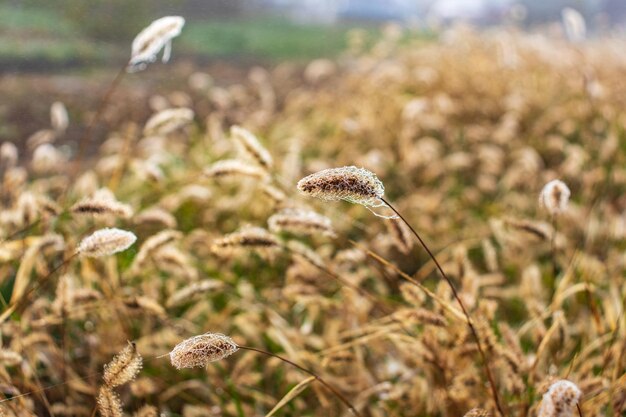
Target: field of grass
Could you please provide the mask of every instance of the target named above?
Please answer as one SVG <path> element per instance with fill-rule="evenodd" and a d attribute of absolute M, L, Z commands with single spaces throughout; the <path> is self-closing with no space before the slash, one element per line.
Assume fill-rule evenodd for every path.
<path fill-rule="evenodd" d="M 171 69 L 170 83 L 151 82 L 154 66 L 126 75 L 99 114 L 83 97 L 103 97 L 107 83 L 57 104 L 53 86 L 26 106 L 50 108 L 50 120 L 29 121 L 41 130 L 0 145 L 0 397 L 2 416 L 79 416 L 346 417 L 485 416 L 522 417 L 619 416 L 626 414 L 626 198 L 626 83 L 623 39 L 605 39 L 574 44 L 540 35 L 499 30 L 483 33 L 460 27 L 445 31 L 437 42 L 413 44 L 400 27 L 387 27 L 373 45 L 353 36 L 342 58 L 252 68 L 236 81 L 175 64 L 179 46 L 204 48 L 201 39 L 223 36 L 231 45 L 222 49 L 205 46 L 210 53 L 263 49 L 248 38 L 267 30 L 259 44 L 280 43 L 281 36 L 268 29 L 235 30 L 221 23 L 216 31 L 189 26 L 174 42 L 173 61 L 158 71 Z M 282 51 L 300 57 L 296 39 L 309 37 L 303 28 Z M 329 49 L 320 41 L 314 55 Z M 73 131 L 82 141 L 67 140 Z"/>

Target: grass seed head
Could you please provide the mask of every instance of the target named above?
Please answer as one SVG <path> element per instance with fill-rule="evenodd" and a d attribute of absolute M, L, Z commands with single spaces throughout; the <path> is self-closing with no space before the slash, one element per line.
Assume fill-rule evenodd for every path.
<path fill-rule="evenodd" d="M 50 109 L 50 113 L 52 128 L 57 132 L 64 132 L 67 128 L 69 124 L 69 118 L 67 110 L 65 106 L 62 102 L 57 101 L 52 104 Z"/>
<path fill-rule="evenodd" d="M 158 417 L 159 415 L 158 410 L 155 406 L 149 405 L 143 405 L 134 415 L 134 417 Z"/>
<path fill-rule="evenodd" d="M 83 239 L 77 247 L 77 253 L 82 256 L 89 257 L 101 257 L 106 256 L 123 251 L 130 247 L 137 239 L 135 235 L 131 232 L 115 228 L 105 228 L 97 231 Z"/>
<path fill-rule="evenodd" d="M 0 349 L 0 363 L 4 366 L 15 366 L 19 364 L 23 361 L 23 357 L 18 353 L 12 350 Z"/>
<path fill-rule="evenodd" d="M 463 416 L 466 417 L 490 417 L 490 413 L 486 410 L 481 408 L 474 408 L 470 410 Z"/>
<path fill-rule="evenodd" d="M 142 266 L 144 266 L 150 258 L 151 255 L 164 246 L 181 238 L 182 236 L 181 232 L 174 230 L 163 230 L 150 237 L 144 241 L 133 261 L 131 268 L 132 273 L 139 273 Z"/>
<path fill-rule="evenodd" d="M 144 130 L 144 135 L 166 135 L 175 131 L 191 123 L 194 117 L 194 113 L 191 109 L 185 108 L 176 108 L 174 109 L 165 109 L 152 116 L 146 123 Z"/>
<path fill-rule="evenodd" d="M 120 400 L 117 394 L 109 387 L 104 386 L 100 388 L 97 399 L 97 405 L 99 413 L 103 417 L 123 417 L 123 412 Z"/>
<path fill-rule="evenodd" d="M 280 248 L 280 243 L 276 237 L 263 228 L 250 226 L 244 226 L 238 231 L 226 235 L 215 240 L 211 247 L 212 251 L 217 254 L 239 249 L 258 249 L 263 250 Z"/>
<path fill-rule="evenodd" d="M 238 160 L 232 160 L 222 160 L 216 162 L 204 170 L 204 176 L 211 178 L 226 178 L 249 177 L 261 180 L 267 178 L 267 173 L 265 170 L 258 167 L 249 165 L 242 161 Z"/>
<path fill-rule="evenodd" d="M 249 131 L 239 126 L 231 126 L 231 135 L 237 146 L 239 151 L 243 156 L 248 158 L 259 165 L 266 170 L 269 170 L 272 166 L 273 160 L 269 152 L 261 144 L 255 135 Z"/>
<path fill-rule="evenodd" d="M 567 210 L 567 208 L 571 192 L 567 185 L 563 182 L 559 180 L 552 180 L 544 186 L 540 194 L 540 204 L 552 215 L 557 215 L 562 213 Z"/>
<path fill-rule="evenodd" d="M 17 147 L 11 142 L 4 142 L 0 147 L 0 167 L 4 169 L 12 168 L 17 164 L 18 160 L 18 155 L 19 155 Z"/>
<path fill-rule="evenodd" d="M 326 201 L 332 201 L 343 200 L 368 207 L 381 207 L 386 205 L 382 200 L 384 193 L 384 188 L 383 183 L 379 180 L 375 174 L 363 168 L 358 168 L 354 166 L 346 166 L 346 167 L 326 169 L 310 175 L 300 180 L 297 185 L 298 190 L 303 194 Z"/>
<path fill-rule="evenodd" d="M 178 16 L 167 16 L 154 21 L 137 35 L 133 41 L 132 46 L 131 57 L 128 66 L 128 72 L 144 70 L 148 63 L 154 62 L 158 53 L 163 49 L 163 62 L 167 62 L 170 56 L 172 39 L 180 34 L 185 22 L 185 18 Z"/>
<path fill-rule="evenodd" d="M 286 208 L 271 216 L 268 220 L 269 230 L 275 233 L 285 232 L 308 235 L 320 234 L 330 236 L 336 236 L 330 219 L 311 210 L 292 208 Z"/>
<path fill-rule="evenodd" d="M 175 346 L 173 350 L 169 353 L 172 365 L 178 369 L 198 367 L 204 367 L 209 363 L 223 359 L 235 353 L 239 348 L 235 342 L 229 337 L 225 335 L 217 333 L 208 333 L 187 339 Z"/>
<path fill-rule="evenodd" d="M 584 41 L 586 37 L 586 23 L 584 18 L 581 13 L 574 9 L 569 7 L 567 7 L 562 10 L 561 14 L 566 36 L 570 42 L 574 43 L 578 43 Z"/>
<path fill-rule="evenodd" d="M 557 380 L 552 384 L 544 395 L 538 412 L 538 417 L 571 417 L 576 406 L 581 396 L 581 391 L 576 384 L 568 380 Z"/>
<path fill-rule="evenodd" d="M 87 214 L 95 216 L 103 216 L 110 215 L 126 219 L 130 218 L 133 214 L 132 208 L 128 205 L 115 200 L 103 199 L 92 199 L 83 200 L 73 205 L 70 209 L 71 212 L 77 214 Z"/>
<path fill-rule="evenodd" d="M 135 377 L 142 367 L 142 356 L 138 353 L 135 343 L 129 342 L 127 346 L 118 354 L 115 356 L 109 364 L 105 365 L 103 379 L 107 387 L 112 388 L 125 384 L 135 378 Z"/>

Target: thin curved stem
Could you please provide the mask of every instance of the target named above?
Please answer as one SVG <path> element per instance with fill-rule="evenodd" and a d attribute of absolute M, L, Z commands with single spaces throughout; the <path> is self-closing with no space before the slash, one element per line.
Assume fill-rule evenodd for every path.
<path fill-rule="evenodd" d="M 350 409 L 353 414 L 359 417 L 363 417 L 343 394 L 342 394 L 335 388 L 315 373 L 292 361 L 288 359 L 270 352 L 259 349 L 253 347 L 245 346 L 238 345 L 239 349 L 257 352 L 267 356 L 276 358 L 308 374 L 313 377 L 323 385 L 345 405 Z"/>
<path fill-rule="evenodd" d="M 21 234 L 29 231 L 36 227 L 40 222 L 41 224 L 42 218 L 40 217 L 28 224 L 22 228 L 12 233 L 6 237 L 1 240 L 0 243 L 3 243 L 7 241 L 11 240 Z"/>
<path fill-rule="evenodd" d="M 417 232 L 406 220 L 389 202 L 382 198 L 381 199 L 407 226 L 433 261 L 440 273 L 446 281 L 463 312 L 466 318 L 467 323 L 474 338 L 478 349 L 484 364 L 485 371 L 490 385 L 495 404 L 501 416 L 505 416 L 502 406 L 501 406 L 495 381 L 489 366 L 486 355 L 479 338 L 478 334 L 466 308 L 450 278 L 446 274 L 433 253 L 431 251 Z"/>
<path fill-rule="evenodd" d="M 315 262 L 307 260 L 307 262 L 326 274 L 334 280 L 338 282 L 342 285 L 355 291 L 371 301 L 375 307 L 385 314 L 392 314 L 392 311 L 384 305 L 380 299 L 366 290 L 349 282 L 330 269 Z M 282 245 L 283 249 L 293 255 L 300 255 L 299 252 L 292 250 L 288 245 Z"/>

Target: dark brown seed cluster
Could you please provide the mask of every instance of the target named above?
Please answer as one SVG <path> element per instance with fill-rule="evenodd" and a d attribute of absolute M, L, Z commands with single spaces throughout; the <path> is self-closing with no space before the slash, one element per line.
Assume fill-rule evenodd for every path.
<path fill-rule="evenodd" d="M 300 180 L 296 187 L 304 194 L 327 201 L 345 200 L 354 203 L 372 207 L 378 207 L 384 205 L 381 200 L 384 195 L 384 187 L 381 181 L 371 172 L 365 169 L 352 166 L 338 168 L 326 169 L 310 175 Z"/>
<path fill-rule="evenodd" d="M 263 228 L 248 226 L 249 227 L 244 227 L 240 230 L 224 236 L 215 240 L 212 245 L 211 248 L 214 253 L 221 253 L 225 251 L 248 248 L 249 249 L 267 249 L 278 248 L 280 244 L 276 237 Z"/>

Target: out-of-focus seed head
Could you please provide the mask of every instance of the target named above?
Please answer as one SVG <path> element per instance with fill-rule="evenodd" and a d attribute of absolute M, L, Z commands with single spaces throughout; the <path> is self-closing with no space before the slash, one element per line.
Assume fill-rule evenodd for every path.
<path fill-rule="evenodd" d="M 169 353 L 172 365 L 178 369 L 198 367 L 204 367 L 209 363 L 223 359 L 235 353 L 239 348 L 235 342 L 229 337 L 225 335 L 217 333 L 208 333 L 187 339 L 175 346 L 173 350 Z"/>
<path fill-rule="evenodd" d="M 474 408 L 470 410 L 463 416 L 466 417 L 489 417 L 490 413 L 486 410 L 481 408 Z"/>
<path fill-rule="evenodd" d="M 158 417 L 159 415 L 158 409 L 154 406 L 150 405 L 143 405 L 134 415 L 134 417 Z"/>
<path fill-rule="evenodd" d="M 134 223 L 139 225 L 144 224 L 161 224 L 171 229 L 176 228 L 177 224 L 176 218 L 170 212 L 159 207 L 153 207 L 144 210 L 134 217 Z"/>
<path fill-rule="evenodd" d="M 209 178 L 233 178 L 248 177 L 260 180 L 264 180 L 267 179 L 267 172 L 263 169 L 243 162 L 239 160 L 232 160 L 221 160 L 216 162 L 204 170 L 203 175 Z"/>
<path fill-rule="evenodd" d="M 134 259 L 130 269 L 132 274 L 139 273 L 150 257 L 154 253 L 160 248 L 178 239 L 182 238 L 182 233 L 175 230 L 164 230 L 150 237 L 142 244 L 140 249 Z"/>
<path fill-rule="evenodd" d="M 538 417 L 570 417 L 573 415 L 574 409 L 580 398 L 582 393 L 576 384 L 568 380 L 559 380 L 550 385 L 548 390 L 543 396 L 541 404 L 538 413 Z"/>
<path fill-rule="evenodd" d="M 102 417 L 123 417 L 123 412 L 120 400 L 116 393 L 110 388 L 105 386 L 102 386 L 99 391 L 97 399 L 98 411 Z"/>
<path fill-rule="evenodd" d="M 386 225 L 393 242 L 394 246 L 404 254 L 408 254 L 414 246 L 414 241 L 409 228 L 404 222 L 397 220 L 386 222 Z"/>
<path fill-rule="evenodd" d="M 128 65 L 128 72 L 144 70 L 148 63 L 154 62 L 158 53 L 163 49 L 163 62 L 167 62 L 171 54 L 171 43 L 172 39 L 180 34 L 185 22 L 185 18 L 178 16 L 167 16 L 154 21 L 137 35 L 133 41 L 132 45 L 131 58 Z"/>
<path fill-rule="evenodd" d="M 6 169 L 14 167 L 17 163 L 18 159 L 18 150 L 16 146 L 11 142 L 4 142 L 0 147 L 0 168 Z"/>
<path fill-rule="evenodd" d="M 581 13 L 574 9 L 567 7 L 562 10 L 561 14 L 566 35 L 569 41 L 573 43 L 578 43 L 584 41 L 586 37 L 586 23 L 584 18 Z"/>
<path fill-rule="evenodd" d="M 309 235 L 320 234 L 331 236 L 335 235 L 330 219 L 311 210 L 292 208 L 286 208 L 271 216 L 268 220 L 269 230 L 275 233 L 284 232 Z"/>
<path fill-rule="evenodd" d="M 194 113 L 191 109 L 185 108 L 176 108 L 174 109 L 166 109 L 159 112 L 152 116 L 147 122 L 144 128 L 144 135 L 166 135 L 175 131 L 191 123 L 194 117 Z"/>
<path fill-rule="evenodd" d="M 76 251 L 79 255 L 87 257 L 102 257 L 126 250 L 129 247 L 137 240 L 136 236 L 131 232 L 115 228 L 105 228 L 97 231 L 83 239 L 78 246 Z"/>
<path fill-rule="evenodd" d="M 540 204 L 552 215 L 557 215 L 566 211 L 571 193 L 571 191 L 565 183 L 559 180 L 552 180 L 544 186 L 540 194 Z"/>
<path fill-rule="evenodd" d="M 50 114 L 52 127 L 55 131 L 60 133 L 65 131 L 69 124 L 69 118 L 67 110 L 65 106 L 62 102 L 56 102 L 52 103 L 50 110 Z"/>
<path fill-rule="evenodd" d="M 262 167 L 267 170 L 271 168 L 273 163 L 271 155 L 261 144 L 255 135 L 249 131 L 239 126 L 231 126 L 231 134 L 232 138 L 236 143 L 239 151 L 243 156 L 248 158 Z"/>
<path fill-rule="evenodd" d="M 207 279 L 202 281 L 192 283 L 174 293 L 167 299 L 166 304 L 167 307 L 171 307 L 188 301 L 198 294 L 200 294 L 219 289 L 220 289 L 225 285 L 222 281 L 210 279 Z"/>
<path fill-rule="evenodd" d="M 326 201 L 331 201 L 344 200 L 353 203 L 360 204 L 368 208 L 385 207 L 388 205 L 383 201 L 384 193 L 384 185 L 375 174 L 363 168 L 359 168 L 354 166 L 346 166 L 346 167 L 326 169 L 310 175 L 300 180 L 297 185 L 298 190 L 302 193 Z"/>
<path fill-rule="evenodd" d="M 109 215 L 127 219 L 132 216 L 133 212 L 132 208 L 128 205 L 115 200 L 103 199 L 94 199 L 92 198 L 83 200 L 73 205 L 70 209 L 71 212 L 77 214 L 84 214 L 96 216 L 104 216 Z"/>
<path fill-rule="evenodd" d="M 280 243 L 276 237 L 263 228 L 250 226 L 243 226 L 240 230 L 226 235 L 213 241 L 211 248 L 212 252 L 216 254 L 229 254 L 234 251 L 245 249 L 252 249 L 263 252 L 280 248 Z"/>
<path fill-rule="evenodd" d="M 0 364 L 7 366 L 15 366 L 19 364 L 23 361 L 23 357 L 18 353 L 14 351 L 10 350 L 0 349 Z"/>
<path fill-rule="evenodd" d="M 46 143 L 37 147 L 33 152 L 32 165 L 34 171 L 39 174 L 47 173 L 61 169 L 66 159 L 64 155 L 51 144 Z"/>

